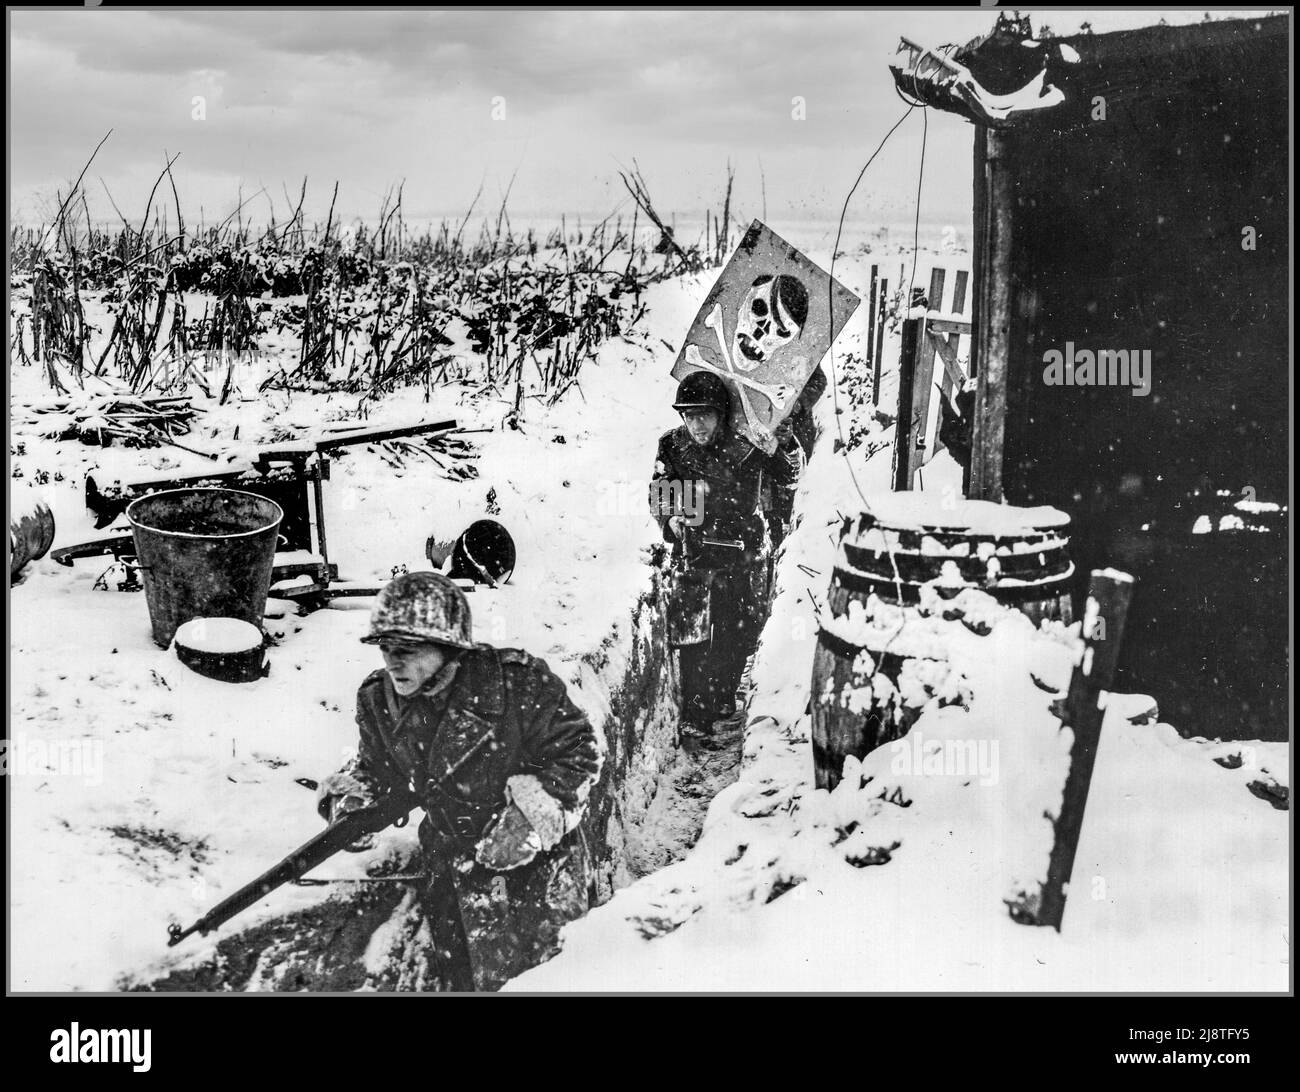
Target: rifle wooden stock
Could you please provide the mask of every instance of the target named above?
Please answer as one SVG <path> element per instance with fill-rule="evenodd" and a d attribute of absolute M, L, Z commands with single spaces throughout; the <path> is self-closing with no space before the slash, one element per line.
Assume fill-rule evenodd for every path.
<path fill-rule="evenodd" d="M 177 925 L 170 925 L 168 946 L 174 946 L 195 932 L 205 935 L 256 903 L 275 889 L 302 876 L 364 835 L 377 832 L 405 818 L 420 801 L 414 793 L 396 792 L 386 797 L 374 807 L 350 813 L 297 848 L 276 865 L 216 905 L 184 931 Z"/>
<path fill-rule="evenodd" d="M 395 790 L 372 807 L 350 813 L 296 849 L 275 866 L 216 905 L 186 930 L 175 924 L 170 925 L 168 946 L 174 946 L 196 931 L 205 935 L 259 901 L 273 890 L 302 876 L 364 835 L 377 832 L 406 818 L 411 810 L 423 802 L 424 797 L 452 778 L 474 755 L 494 741 L 495 729 L 490 727 L 478 740 L 438 777 L 427 779 L 423 786 L 424 794 L 407 789 Z"/>

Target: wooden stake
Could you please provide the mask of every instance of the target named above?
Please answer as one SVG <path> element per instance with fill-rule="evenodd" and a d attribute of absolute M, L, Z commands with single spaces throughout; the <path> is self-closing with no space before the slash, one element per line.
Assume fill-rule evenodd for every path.
<path fill-rule="evenodd" d="M 976 137 L 976 193 L 977 268 L 973 360 L 977 377 L 977 385 L 972 456 L 967 494 L 973 498 L 999 502 L 1003 499 L 1003 456 L 1010 343 L 1011 299 L 1010 271 L 1012 239 L 1011 218 L 1012 184 L 1004 158 L 1007 138 L 994 131 L 978 127 Z"/>
<path fill-rule="evenodd" d="M 875 339 L 875 367 L 873 397 L 873 404 L 878 405 L 878 398 L 877 394 L 882 380 L 883 340 L 886 323 L 886 308 L 888 297 L 888 278 L 881 278 L 879 286 L 879 306 L 876 318 L 876 324 L 871 336 Z"/>
<path fill-rule="evenodd" d="M 915 422 L 909 455 L 909 477 L 905 488 L 912 489 L 915 475 L 929 455 L 928 427 L 930 414 L 931 392 L 934 385 L 935 352 L 932 340 L 921 335 L 929 321 L 922 319 L 916 337 L 912 390 L 911 419 Z M 927 310 L 941 310 L 946 272 L 942 267 L 937 266 L 932 269 L 929 291 L 924 300 Z"/>
<path fill-rule="evenodd" d="M 866 341 L 865 367 L 873 374 L 872 405 L 878 405 L 879 369 L 874 353 L 877 301 L 878 265 L 872 264 L 870 273 L 868 333 Z"/>
<path fill-rule="evenodd" d="M 922 320 L 906 319 L 902 322 L 900 359 L 898 373 L 898 413 L 895 425 L 896 433 L 894 449 L 892 489 L 896 491 L 911 489 L 914 470 L 916 424 L 913 412 L 914 386 L 916 379 L 916 362 L 918 341 Z"/>
<path fill-rule="evenodd" d="M 1071 678 L 1070 687 L 1064 704 L 1062 725 L 1073 730 L 1069 772 L 1064 786 L 1061 809 L 1054 825 L 1055 835 L 1046 881 L 1042 886 L 1039 903 L 1033 922 L 1060 930 L 1104 716 L 1098 702 L 1102 691 L 1110 689 L 1116 667 L 1127 613 L 1135 583 L 1133 576 L 1114 570 L 1092 570 L 1083 624 L 1085 651 Z"/>

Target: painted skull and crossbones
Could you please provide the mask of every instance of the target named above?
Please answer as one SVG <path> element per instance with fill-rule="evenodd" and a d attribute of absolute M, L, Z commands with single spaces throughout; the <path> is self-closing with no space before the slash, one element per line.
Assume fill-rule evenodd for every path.
<path fill-rule="evenodd" d="M 754 434 L 767 440 L 773 440 L 773 434 L 755 415 L 746 392 L 752 390 L 765 397 L 772 406 L 776 417 L 781 416 L 798 393 L 797 389 L 783 383 L 766 384 L 755 381 L 745 374 L 770 361 L 777 350 L 799 337 L 807 318 L 807 291 L 797 278 L 783 274 L 775 276 L 763 275 L 755 279 L 738 307 L 736 326 L 729 352 L 722 326 L 721 306 L 715 304 L 704 324 L 715 332 L 722 364 L 722 368 L 706 360 L 696 345 L 687 346 L 685 359 L 688 364 L 710 371 L 734 382 L 748 426 Z"/>

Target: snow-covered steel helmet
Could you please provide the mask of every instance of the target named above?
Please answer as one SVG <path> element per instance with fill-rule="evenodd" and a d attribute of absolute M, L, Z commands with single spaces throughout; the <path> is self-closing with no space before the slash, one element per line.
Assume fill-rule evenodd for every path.
<path fill-rule="evenodd" d="M 398 575 L 380 591 L 372 610 L 369 633 L 361 639 L 364 643 L 376 644 L 385 639 L 396 639 L 443 644 L 463 648 L 473 648 L 470 606 L 463 592 L 448 576 L 434 572 L 416 572 Z"/>
<path fill-rule="evenodd" d="M 709 371 L 700 370 L 691 373 L 680 381 L 674 405 L 675 409 L 705 408 L 715 410 L 725 422 L 729 415 L 731 402 L 728 390 L 721 378 Z"/>

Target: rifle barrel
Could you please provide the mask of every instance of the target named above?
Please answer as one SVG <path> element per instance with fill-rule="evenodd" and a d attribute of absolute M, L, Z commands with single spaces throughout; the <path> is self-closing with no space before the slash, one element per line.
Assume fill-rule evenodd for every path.
<path fill-rule="evenodd" d="M 420 793 L 413 789 L 392 791 L 373 807 L 350 813 L 300 846 L 275 866 L 219 903 L 185 930 L 175 923 L 168 927 L 168 946 L 174 946 L 197 931 L 205 935 L 259 901 L 273 890 L 300 877 L 365 834 L 378 832 L 406 817 L 412 809 L 422 802 Z M 496 729 L 488 728 L 486 732 L 437 778 L 428 779 L 425 784 L 425 792 L 435 789 L 453 777 L 465 764 L 494 739 Z"/>
<path fill-rule="evenodd" d="M 174 925 L 169 928 L 168 946 L 174 946 L 196 931 L 205 935 L 256 903 L 279 887 L 303 875 L 364 835 L 381 830 L 408 813 L 417 802 L 413 795 L 395 792 L 375 807 L 351 813 L 302 844 L 276 865 L 220 902 L 184 931 Z"/>

